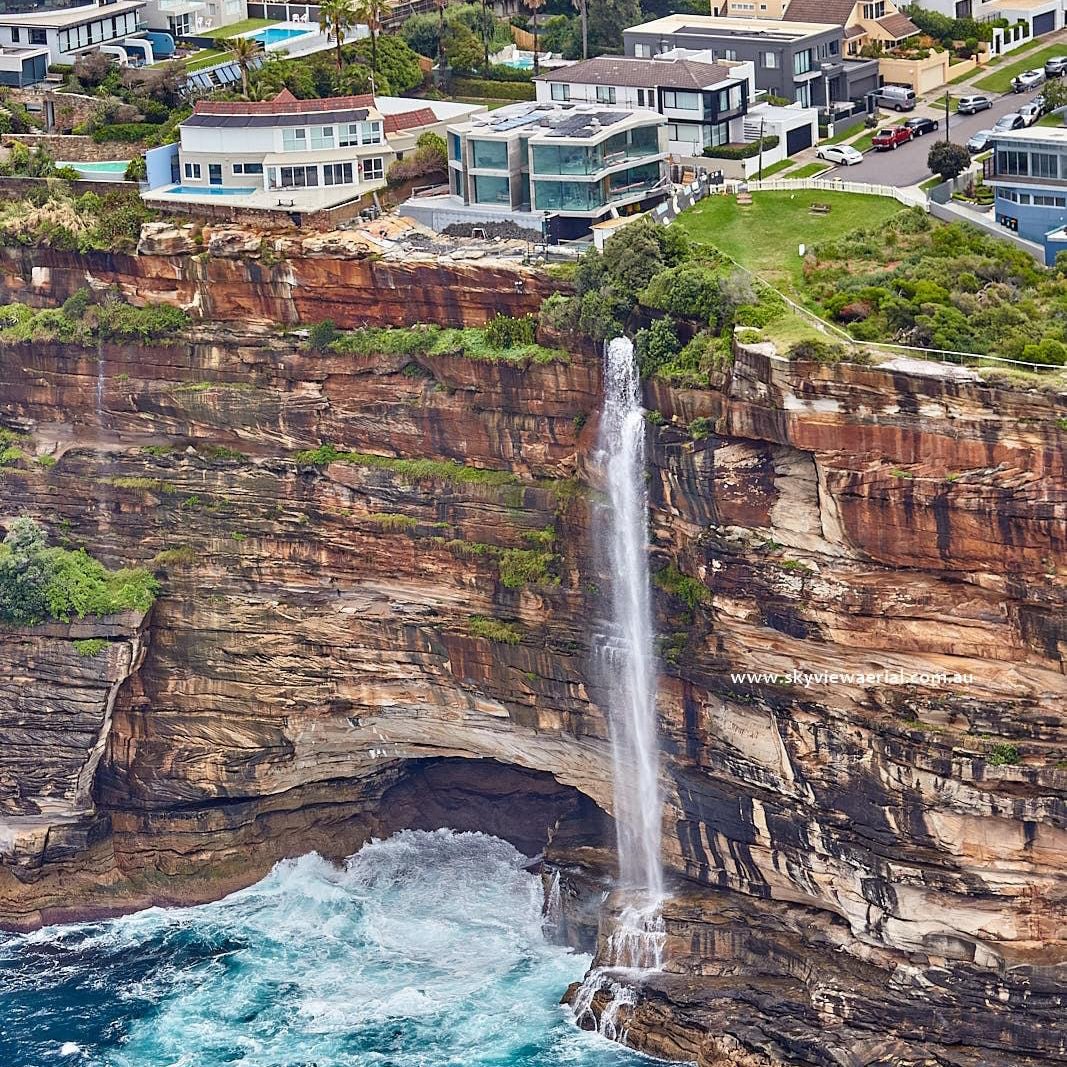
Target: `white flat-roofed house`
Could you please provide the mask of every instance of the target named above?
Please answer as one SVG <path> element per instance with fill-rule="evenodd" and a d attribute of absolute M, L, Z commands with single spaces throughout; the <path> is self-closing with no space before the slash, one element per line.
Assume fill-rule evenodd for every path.
<path fill-rule="evenodd" d="M 667 118 L 668 151 L 682 157 L 700 157 L 704 148 L 742 140 L 744 119 L 755 93 L 753 64 L 746 62 L 716 64 L 684 58 L 640 58 L 621 56 L 602 56 L 541 74 L 535 80 L 538 101 L 581 102 L 657 111 Z"/>
<path fill-rule="evenodd" d="M 618 214 L 642 211 L 663 199 L 667 191 L 666 119 L 652 110 L 613 108 L 589 103 L 526 102 L 506 106 L 469 121 L 448 126 L 450 194 L 408 200 L 404 212 L 440 230 L 453 222 L 510 221 L 537 231 L 547 222 L 551 237 L 562 240 L 587 235 L 593 222 Z"/>
<path fill-rule="evenodd" d="M 179 125 L 178 185 L 151 189 L 146 199 L 209 201 L 249 207 L 308 211 L 326 208 L 384 186 L 390 163 L 415 146 L 418 136 L 429 130 L 443 133 L 447 119 L 438 116 L 429 102 L 381 98 L 381 108 L 371 94 L 300 101 L 285 89 L 270 102 L 197 100 L 192 115 Z M 476 105 L 459 105 L 465 116 L 485 109 Z"/>
<path fill-rule="evenodd" d="M 150 42 L 136 35 L 144 26 L 142 15 L 146 0 L 103 0 L 79 6 L 47 8 L 23 13 L 0 13 L 0 47 L 47 49 L 49 64 L 71 64 L 81 55 L 100 49 L 120 59 L 150 63 L 154 58 Z M 128 42 L 130 46 L 129 53 L 125 47 Z"/>

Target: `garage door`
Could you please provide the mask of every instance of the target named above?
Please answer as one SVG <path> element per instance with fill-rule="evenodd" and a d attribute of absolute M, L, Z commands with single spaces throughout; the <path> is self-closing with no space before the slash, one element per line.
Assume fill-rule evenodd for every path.
<path fill-rule="evenodd" d="M 1048 12 L 1035 17 L 1033 21 L 1033 35 L 1036 36 L 1053 31 L 1055 28 L 1055 12 Z"/>
<path fill-rule="evenodd" d="M 811 125 L 809 124 L 787 131 L 786 137 L 786 144 L 787 154 L 791 156 L 797 152 L 812 145 Z"/>

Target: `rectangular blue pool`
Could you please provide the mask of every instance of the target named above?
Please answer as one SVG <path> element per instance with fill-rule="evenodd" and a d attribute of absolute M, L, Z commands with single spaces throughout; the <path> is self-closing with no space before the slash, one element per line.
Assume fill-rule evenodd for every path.
<path fill-rule="evenodd" d="M 314 31 L 274 27 L 269 27 L 249 35 L 252 39 L 262 42 L 265 47 L 287 41 L 293 38 L 308 35 Z"/>
<path fill-rule="evenodd" d="M 164 194 L 208 196 L 241 196 L 253 194 L 258 190 L 254 187 L 195 186 L 176 185 L 164 190 Z"/>

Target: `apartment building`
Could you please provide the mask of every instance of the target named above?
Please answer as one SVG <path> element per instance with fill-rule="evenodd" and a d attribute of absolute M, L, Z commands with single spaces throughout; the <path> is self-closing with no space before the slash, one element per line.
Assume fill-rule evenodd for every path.
<path fill-rule="evenodd" d="M 142 14 L 147 0 L 108 0 L 71 6 L 70 0 L 5 0 L 0 18 L 0 70 L 7 69 L 1 60 L 6 53 L 13 62 L 19 58 L 16 50 L 33 49 L 33 56 L 46 56 L 45 71 L 49 64 L 72 64 L 80 55 L 99 49 L 116 57 L 149 63 L 154 59 L 150 42 L 137 34 L 144 26 Z"/>

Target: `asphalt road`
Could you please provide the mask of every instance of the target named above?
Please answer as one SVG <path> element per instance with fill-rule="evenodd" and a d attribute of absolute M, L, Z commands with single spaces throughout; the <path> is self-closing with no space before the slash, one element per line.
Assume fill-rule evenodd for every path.
<path fill-rule="evenodd" d="M 886 184 L 901 187 L 917 184 L 930 176 L 926 161 L 933 140 L 945 137 L 945 119 L 943 107 L 939 113 L 934 107 L 921 104 L 912 112 L 902 113 L 900 117 L 929 116 L 940 120 L 940 130 L 916 138 L 894 150 L 876 151 L 872 149 L 865 152 L 863 162 L 848 167 L 840 166 L 834 167 L 830 174 L 843 179 Z M 1033 99 L 1041 93 L 1039 89 L 1032 92 L 1019 94 L 1009 93 L 994 99 L 993 108 L 971 116 L 950 115 L 949 140 L 962 145 L 976 132 L 991 128 L 998 118 L 1015 110 L 1024 103 Z M 897 117 L 895 112 L 889 123 L 896 123 Z"/>

